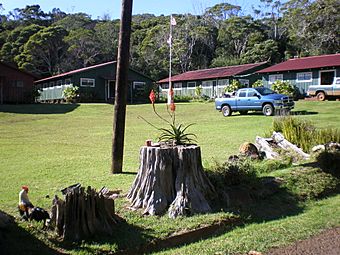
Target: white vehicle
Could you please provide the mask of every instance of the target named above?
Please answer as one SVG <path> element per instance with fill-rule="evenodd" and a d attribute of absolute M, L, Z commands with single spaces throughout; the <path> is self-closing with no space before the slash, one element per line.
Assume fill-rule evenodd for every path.
<path fill-rule="evenodd" d="M 336 78 L 333 84 L 329 85 L 313 85 L 309 86 L 307 93 L 308 96 L 316 96 L 319 101 L 323 101 L 327 98 L 335 97 L 339 97 L 340 99 L 340 78 Z"/>

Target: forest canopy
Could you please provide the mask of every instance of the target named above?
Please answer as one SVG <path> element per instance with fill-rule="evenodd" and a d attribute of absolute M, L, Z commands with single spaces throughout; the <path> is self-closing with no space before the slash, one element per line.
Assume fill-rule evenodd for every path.
<path fill-rule="evenodd" d="M 277 63 L 295 56 L 305 56 L 338 53 L 340 48 L 340 2 L 336 0 L 291 0 L 284 3 L 273 0 L 261 0 L 261 4 L 253 8 L 253 14 L 244 16 L 241 6 L 223 3 L 208 8 L 199 15 L 185 14 L 174 15 L 177 23 L 173 30 L 173 74 L 205 68 L 267 61 L 271 63 Z M 41 10 L 40 5 L 28 5 L 23 8 L 17 8 L 5 14 L 0 3 L 0 60 L 41 77 L 45 77 L 92 65 L 114 60 L 117 56 L 119 29 L 119 19 L 111 20 L 107 15 L 99 19 L 93 19 L 87 13 L 65 13 L 57 7 L 47 13 Z M 130 57 L 131 66 L 156 80 L 162 79 L 168 75 L 169 57 L 169 46 L 167 42 L 169 35 L 169 16 L 156 16 L 152 14 L 133 15 Z"/>

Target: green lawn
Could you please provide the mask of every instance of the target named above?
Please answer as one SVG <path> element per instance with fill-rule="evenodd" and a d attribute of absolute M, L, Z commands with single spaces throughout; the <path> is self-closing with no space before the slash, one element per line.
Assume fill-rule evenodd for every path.
<path fill-rule="evenodd" d="M 89 185 L 96 188 L 106 186 L 111 189 L 122 189 L 124 193 L 128 191 L 139 165 L 139 148 L 149 138 L 156 140 L 158 131 L 137 117 L 142 116 L 149 121 L 158 126 L 165 126 L 153 113 L 151 105 L 132 105 L 127 107 L 127 115 L 124 158 L 124 174 L 114 175 L 110 173 L 113 105 L 103 104 L 82 104 L 78 106 L 72 105 L 0 105 L 0 209 L 12 215 L 17 215 L 16 208 L 20 187 L 24 184 L 30 185 L 30 198 L 34 204 L 46 208 L 50 207 L 51 199 L 54 194 L 60 195 L 60 189 L 78 182 L 85 186 Z M 256 135 L 264 135 L 271 127 L 272 117 L 265 117 L 260 114 L 251 114 L 244 116 L 234 113 L 231 117 L 225 118 L 215 110 L 213 103 L 183 103 L 176 106 L 176 119 L 186 124 L 196 123 L 188 130 L 197 134 L 197 140 L 202 150 L 203 163 L 205 167 L 211 166 L 214 161 L 222 161 L 232 154 L 237 154 L 240 144 L 246 141 L 254 142 Z M 137 243 L 157 237 L 163 237 L 182 228 L 193 228 L 203 223 L 212 222 L 219 218 L 229 217 L 227 213 L 216 213 L 204 216 L 196 216 L 189 220 L 182 219 L 176 220 L 176 225 L 165 217 L 142 217 L 138 214 L 125 210 L 126 200 L 118 201 L 117 210 L 123 217 L 128 217 L 128 223 L 146 229 L 138 232 Z M 318 127 L 339 127 L 340 119 L 340 102 L 335 101 L 321 102 L 312 102 L 298 101 L 296 107 L 295 112 L 304 118 L 309 119 Z M 160 113 L 167 116 L 164 105 L 156 105 Z M 115 244 L 111 242 L 108 246 L 114 249 Z M 121 246 L 129 242 L 128 237 Z M 322 224 L 315 229 L 323 228 Z M 127 227 L 127 233 L 131 230 Z"/>

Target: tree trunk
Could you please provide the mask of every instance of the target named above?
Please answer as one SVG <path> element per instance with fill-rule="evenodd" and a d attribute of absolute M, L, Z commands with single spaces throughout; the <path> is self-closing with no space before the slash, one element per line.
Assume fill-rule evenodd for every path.
<path fill-rule="evenodd" d="M 132 208 L 144 208 L 144 214 L 159 215 L 164 213 L 168 208 L 169 217 L 174 218 L 180 215 L 186 215 L 194 213 L 210 212 L 211 208 L 207 200 L 214 195 L 214 189 L 212 185 L 204 172 L 201 161 L 201 156 L 200 147 L 192 145 L 190 146 L 180 146 L 161 148 L 163 147 L 142 147 L 140 151 L 140 169 L 128 194 L 128 199 L 130 200 Z"/>
<path fill-rule="evenodd" d="M 264 152 L 267 159 L 275 159 L 279 157 L 279 154 L 273 150 L 272 146 L 270 145 L 268 141 L 273 139 L 264 138 L 257 136 L 256 137 L 256 142 L 255 142 L 258 148 L 259 152 Z"/>
<path fill-rule="evenodd" d="M 288 150 L 294 151 L 296 153 L 304 159 L 309 159 L 310 157 L 310 155 L 306 153 L 301 149 L 294 144 L 291 143 L 287 140 L 285 138 L 281 133 L 277 132 L 274 131 L 272 137 L 273 139 L 279 147 L 287 151 Z"/>
<path fill-rule="evenodd" d="M 98 193 L 89 186 L 86 191 L 79 185 L 74 188 L 65 190 L 65 202 L 57 197 L 53 201 L 51 222 L 56 226 L 57 232 L 65 240 L 77 241 L 85 239 L 89 237 L 101 235 L 112 235 L 116 227 L 116 225 L 119 219 L 114 212 L 114 200 L 115 196 L 108 190 L 104 188 Z"/>
<path fill-rule="evenodd" d="M 116 76 L 115 104 L 114 109 L 113 135 L 112 142 L 112 162 L 111 169 L 112 173 L 122 173 L 124 142 L 125 128 L 126 106 L 127 96 L 128 80 L 130 49 L 131 20 L 132 18 L 132 0 L 122 0 L 122 7 L 119 38 L 118 54 Z"/>

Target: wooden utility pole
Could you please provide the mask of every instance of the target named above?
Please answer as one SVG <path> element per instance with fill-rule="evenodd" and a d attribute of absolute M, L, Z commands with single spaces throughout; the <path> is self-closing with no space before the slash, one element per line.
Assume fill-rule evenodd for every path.
<path fill-rule="evenodd" d="M 120 24 L 119 44 L 118 51 L 118 55 L 116 75 L 116 85 L 115 96 L 114 115 L 113 128 L 112 151 L 112 164 L 111 169 L 112 173 L 121 173 L 123 164 L 124 137 L 125 129 L 126 105 L 127 100 L 128 80 L 130 45 L 131 24 L 132 14 L 132 6 L 133 0 L 122 0 L 122 8 Z"/>

